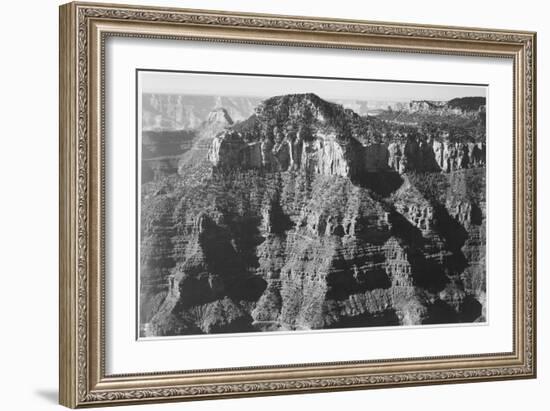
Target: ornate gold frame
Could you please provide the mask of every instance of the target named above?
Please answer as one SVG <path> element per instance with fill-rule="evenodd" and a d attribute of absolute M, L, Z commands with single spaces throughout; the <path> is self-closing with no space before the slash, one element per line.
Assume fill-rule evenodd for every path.
<path fill-rule="evenodd" d="M 306 17 L 266 15 L 84 3 L 70 3 L 60 7 L 60 377 L 60 403 L 69 407 L 97 406 L 157 401 L 207 399 L 229 397 L 463 382 L 536 377 L 535 243 L 535 110 L 536 92 L 535 66 L 536 34 L 527 32 L 326 19 Z M 104 373 L 103 262 L 104 223 L 103 114 L 103 59 L 104 41 L 109 36 L 182 39 L 321 47 L 503 57 L 512 59 L 514 64 L 514 262 L 514 352 L 470 356 L 425 358 L 343 363 L 310 364 L 276 367 L 134 375 L 109 376 Z"/>

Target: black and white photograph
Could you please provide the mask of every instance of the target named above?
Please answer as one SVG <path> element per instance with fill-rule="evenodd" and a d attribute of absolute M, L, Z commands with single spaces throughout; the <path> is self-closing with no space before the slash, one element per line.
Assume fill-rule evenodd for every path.
<path fill-rule="evenodd" d="M 265 75 L 140 70 L 136 71 L 136 183 L 138 338 L 260 332 L 285 332 L 336 329 L 486 323 L 486 117 L 487 87 L 482 84 L 455 84 Z"/>

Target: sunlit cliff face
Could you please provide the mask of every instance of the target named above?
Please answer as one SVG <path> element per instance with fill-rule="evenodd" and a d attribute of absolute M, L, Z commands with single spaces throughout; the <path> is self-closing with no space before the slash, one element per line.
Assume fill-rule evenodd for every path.
<path fill-rule="evenodd" d="M 227 111 L 218 109 L 194 131 L 194 137 L 177 159 L 175 167 L 160 172 L 142 184 L 140 325 L 142 336 L 410 325 L 484 321 L 485 309 L 485 145 L 479 138 L 453 142 L 442 133 L 424 134 L 419 126 L 406 128 L 369 117 L 362 117 L 339 105 L 329 103 L 312 94 L 277 96 L 262 102 L 250 118 L 234 124 Z"/>

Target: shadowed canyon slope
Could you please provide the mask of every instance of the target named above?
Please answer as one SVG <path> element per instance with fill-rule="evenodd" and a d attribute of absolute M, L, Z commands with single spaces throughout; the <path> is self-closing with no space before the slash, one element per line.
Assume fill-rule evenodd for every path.
<path fill-rule="evenodd" d="M 150 153 L 164 154 L 167 146 L 172 155 L 148 155 L 142 161 L 140 265 L 140 336 L 156 336 L 282 330 L 297 330 L 485 321 L 485 158 L 484 115 L 481 102 L 456 99 L 446 103 L 409 105 L 402 113 L 410 122 L 393 121 L 394 112 L 386 112 L 378 117 L 361 116 L 339 104 L 330 103 L 313 94 L 276 96 L 259 103 L 251 117 L 234 122 L 227 110 L 218 106 L 200 125 L 171 139 L 142 139 Z M 458 130 L 459 118 L 467 119 L 468 128 Z M 438 114 L 446 121 L 438 124 Z"/>

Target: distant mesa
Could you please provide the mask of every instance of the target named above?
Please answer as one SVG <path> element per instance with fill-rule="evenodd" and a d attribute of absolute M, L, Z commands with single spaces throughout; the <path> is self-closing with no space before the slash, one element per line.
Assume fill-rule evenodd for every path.
<path fill-rule="evenodd" d="M 142 129 L 156 131 L 175 131 L 195 129 L 199 128 L 208 117 L 210 113 L 218 108 L 223 107 L 234 121 L 238 121 L 246 119 L 254 112 L 254 108 L 261 102 L 260 98 L 251 97 L 227 96 L 188 95 L 143 93 L 142 98 Z"/>
<path fill-rule="evenodd" d="M 485 105 L 486 99 L 483 97 L 465 97 L 461 98 L 457 98 L 447 101 L 419 100 L 415 100 L 410 102 L 407 108 L 407 111 L 412 112 L 421 112 L 433 114 L 446 115 L 452 114 L 457 115 L 475 115 L 480 112 L 485 112 Z"/>

